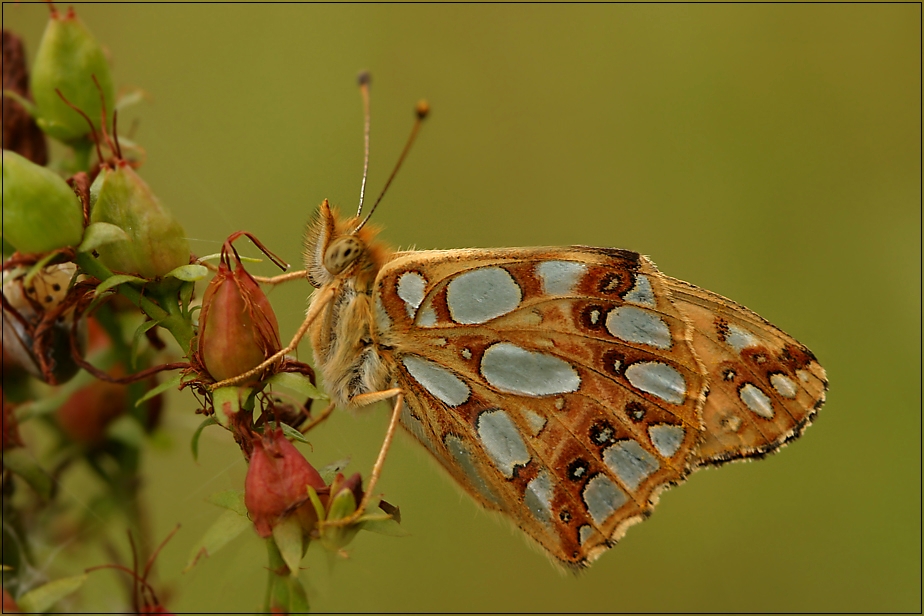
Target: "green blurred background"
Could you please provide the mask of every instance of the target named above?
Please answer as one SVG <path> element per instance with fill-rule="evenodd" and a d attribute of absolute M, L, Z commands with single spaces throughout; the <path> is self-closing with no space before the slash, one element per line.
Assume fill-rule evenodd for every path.
<path fill-rule="evenodd" d="M 405 141 L 417 99 L 427 97 L 433 110 L 415 149 L 375 217 L 393 246 L 432 248 L 584 244 L 623 247 L 651 255 L 662 271 L 733 298 L 757 311 L 812 348 L 827 369 L 831 384 L 827 406 L 804 438 L 767 460 L 697 473 L 683 486 L 664 494 L 656 513 L 582 575 L 563 574 L 507 522 L 481 512 L 409 437 L 397 439 L 379 488 L 402 509 L 407 539 L 360 534 L 347 559 L 333 565 L 314 547 L 304 564 L 314 610 L 327 611 L 920 611 L 921 598 L 921 5 L 380 5 L 77 5 L 79 14 L 110 51 L 117 85 L 144 87 L 151 99 L 127 115 L 139 120 L 134 137 L 148 152 L 141 173 L 185 226 L 196 254 L 215 253 L 228 233 L 246 228 L 290 262 L 299 263 L 302 227 L 323 197 L 351 211 L 357 202 L 362 160 L 362 113 L 354 76 L 363 68 L 373 73 L 371 192 L 375 197 Z M 217 428 L 206 432 L 196 464 L 187 446 L 198 419 L 191 396 L 176 395 L 165 420 L 174 447 L 150 453 L 148 497 L 158 538 L 180 521 L 184 526 L 161 556 L 160 575 L 177 590 L 169 605 L 174 611 L 251 611 L 263 601 L 265 553 L 261 542 L 250 532 L 189 573 L 180 576 L 189 548 L 220 512 L 203 501 L 211 492 L 242 487 L 245 467 L 237 447 Z M 384 406 L 354 415 L 339 412 L 303 450 L 318 466 L 351 454 L 351 469 L 369 473 L 388 419 Z M 47 17 L 45 6 L 3 4 L 3 24 L 24 36 L 32 58 Z M 271 293 L 285 338 L 296 329 L 310 287 L 296 282 Z"/>

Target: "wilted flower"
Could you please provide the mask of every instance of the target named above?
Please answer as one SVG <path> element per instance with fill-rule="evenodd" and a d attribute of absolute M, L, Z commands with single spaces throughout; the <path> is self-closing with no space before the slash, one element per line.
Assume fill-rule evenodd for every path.
<path fill-rule="evenodd" d="M 260 537 L 270 537 L 273 527 L 289 514 L 297 515 L 303 529 L 307 532 L 313 529 L 317 521 L 317 515 L 313 505 L 308 498 L 307 486 L 317 490 L 325 490 L 326 486 L 320 475 L 294 446 L 285 438 L 281 429 L 267 429 L 262 438 L 253 442 L 253 449 L 245 482 L 245 504 Z"/>
<path fill-rule="evenodd" d="M 73 105 L 85 113 L 99 131 L 104 103 L 107 110 L 113 110 L 114 88 L 110 71 L 102 48 L 70 7 L 64 16 L 53 10 L 34 61 L 31 87 L 37 108 L 37 123 L 46 134 L 63 141 L 73 141 L 85 137 L 90 129 L 84 118 L 62 100 L 57 90 Z"/>
<path fill-rule="evenodd" d="M 79 368 L 71 352 L 70 337 L 74 316 L 73 307 L 65 303 L 69 285 L 76 271 L 74 263 L 63 263 L 46 267 L 34 276 L 27 286 L 25 272 L 21 269 L 10 269 L 3 273 L 2 292 L 5 300 L 2 313 L 3 346 L 4 354 L 33 375 L 55 385 L 70 379 Z M 85 320 L 77 323 L 78 347 L 83 348 L 86 336 Z"/>
<path fill-rule="evenodd" d="M 239 256 L 231 244 L 239 235 L 246 235 L 258 245 L 262 247 L 249 233 L 237 232 L 229 237 L 224 244 L 218 272 L 210 282 L 204 294 L 199 318 L 198 357 L 213 380 L 220 381 L 242 374 L 254 368 L 281 349 L 278 323 L 269 301 L 252 276 L 243 268 Z M 230 262 L 232 255 L 238 265 L 232 271 Z"/>
<path fill-rule="evenodd" d="M 17 152 L 36 164 L 43 165 L 47 163 L 47 149 L 45 137 L 27 110 L 11 96 L 2 96 L 2 148 Z M 30 96 L 28 92 L 28 75 L 24 45 L 19 37 L 4 29 L 2 33 L 2 86 L 4 91 L 12 92 L 28 100 Z"/>

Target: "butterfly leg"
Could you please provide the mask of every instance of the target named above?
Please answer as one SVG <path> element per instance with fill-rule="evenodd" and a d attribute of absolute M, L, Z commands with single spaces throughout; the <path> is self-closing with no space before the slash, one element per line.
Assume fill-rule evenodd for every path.
<path fill-rule="evenodd" d="M 354 512 L 349 516 L 336 520 L 320 522 L 322 525 L 335 526 L 346 526 L 355 522 L 362 516 L 370 501 L 376 484 L 384 465 L 385 458 L 390 447 L 403 408 L 404 398 L 402 391 L 397 388 L 355 396 L 350 402 L 356 406 L 363 406 L 394 397 L 395 401 L 390 422 L 382 445 L 376 461 L 373 466 L 369 481 L 361 501 Z"/>
<path fill-rule="evenodd" d="M 313 300 L 303 322 L 288 345 L 268 358 L 256 367 L 241 374 L 210 385 L 211 391 L 226 386 L 239 384 L 261 373 L 266 369 L 274 365 L 286 355 L 294 351 L 310 326 L 330 300 L 334 289 L 328 288 L 321 291 L 319 296 Z"/>
<path fill-rule="evenodd" d="M 306 434 L 315 427 L 327 419 L 336 407 L 336 404 L 332 402 L 316 417 L 315 417 L 306 425 L 298 429 L 302 434 Z"/>

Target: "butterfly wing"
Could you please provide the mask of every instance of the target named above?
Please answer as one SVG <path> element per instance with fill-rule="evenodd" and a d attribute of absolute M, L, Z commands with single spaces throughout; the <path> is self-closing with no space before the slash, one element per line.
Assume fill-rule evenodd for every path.
<path fill-rule="evenodd" d="M 710 390 L 703 409 L 703 420 L 706 430 L 700 453 L 701 463 L 720 464 L 731 460 L 766 455 L 802 434 L 824 402 L 827 383 L 825 372 L 810 350 L 747 308 L 718 295 L 682 281 L 665 276 L 663 280 L 670 290 L 674 304 L 693 325 L 692 343 L 697 355 L 706 367 Z"/>
<path fill-rule="evenodd" d="M 706 383 L 703 369 L 693 350 L 689 320 L 674 306 L 662 276 L 648 259 L 633 252 L 583 247 L 400 252 L 379 272 L 374 290 L 377 351 L 406 395 L 407 408 L 401 422 L 475 499 L 488 508 L 505 512 L 554 556 L 567 564 L 582 565 L 592 560 L 653 509 L 659 491 L 682 480 L 695 462 L 702 436 L 701 411 Z"/>

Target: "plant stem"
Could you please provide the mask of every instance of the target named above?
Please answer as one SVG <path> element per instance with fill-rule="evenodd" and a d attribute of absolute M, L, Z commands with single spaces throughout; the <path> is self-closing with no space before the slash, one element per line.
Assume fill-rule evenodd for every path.
<path fill-rule="evenodd" d="M 272 599 L 276 585 L 280 582 L 280 571 L 284 572 L 283 575 L 287 574 L 289 570 L 273 538 L 269 537 L 266 541 L 268 560 L 268 575 L 267 584 L 263 608 L 264 613 L 270 614 Z"/>
<path fill-rule="evenodd" d="M 189 353 L 193 334 L 192 324 L 184 318 L 175 291 L 171 285 L 166 285 L 160 290 L 154 290 L 154 297 L 157 303 L 148 298 L 138 289 L 130 284 L 122 284 L 117 287 L 117 291 L 138 306 L 149 317 L 171 333 L 185 353 Z M 76 262 L 83 272 L 103 282 L 114 274 L 88 253 L 77 253 Z"/>

